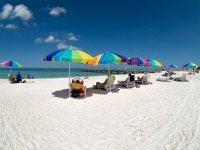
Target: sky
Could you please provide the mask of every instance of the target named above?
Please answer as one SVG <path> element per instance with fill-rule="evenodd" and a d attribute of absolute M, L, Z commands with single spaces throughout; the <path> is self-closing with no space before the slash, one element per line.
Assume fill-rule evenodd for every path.
<path fill-rule="evenodd" d="M 0 0 L 0 61 L 9 60 L 13 60 L 18 62 L 27 68 L 36 67 L 46 68 L 51 67 L 66 67 L 67 63 L 60 63 L 42 62 L 41 59 L 45 56 L 58 49 L 79 48 L 93 56 L 107 52 L 112 52 L 121 54 L 127 57 L 134 57 L 134 56 L 159 60 L 165 66 L 171 64 L 175 64 L 181 66 L 189 62 L 193 62 L 200 65 L 200 0 L 108 0 L 42 0 L 38 1 L 30 0 Z"/>

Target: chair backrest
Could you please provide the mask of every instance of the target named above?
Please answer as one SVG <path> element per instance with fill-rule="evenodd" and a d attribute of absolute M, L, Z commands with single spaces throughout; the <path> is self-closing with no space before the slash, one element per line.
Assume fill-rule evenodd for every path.
<path fill-rule="evenodd" d="M 142 81 L 144 82 L 148 82 L 148 76 L 143 76 Z"/>
<path fill-rule="evenodd" d="M 105 85 L 107 87 L 111 87 L 113 84 L 115 80 L 114 76 L 109 76 L 107 81 Z"/>
<path fill-rule="evenodd" d="M 126 83 L 129 83 L 130 81 L 130 76 L 128 76 L 126 80 Z"/>
<path fill-rule="evenodd" d="M 182 76 L 182 80 L 186 80 L 186 73 L 183 73 Z"/>

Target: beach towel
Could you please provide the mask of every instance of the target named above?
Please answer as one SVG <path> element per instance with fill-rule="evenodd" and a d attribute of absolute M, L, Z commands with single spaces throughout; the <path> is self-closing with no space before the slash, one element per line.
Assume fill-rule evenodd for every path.
<path fill-rule="evenodd" d="M 170 82 L 173 81 L 169 78 L 158 78 L 157 81 L 166 82 Z"/>

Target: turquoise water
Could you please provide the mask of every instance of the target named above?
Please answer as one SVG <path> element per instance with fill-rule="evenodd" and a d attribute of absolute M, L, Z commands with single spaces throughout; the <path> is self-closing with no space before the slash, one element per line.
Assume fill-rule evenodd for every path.
<path fill-rule="evenodd" d="M 14 76 L 19 72 L 21 73 L 23 78 L 27 78 L 27 75 L 30 75 L 30 77 L 39 78 L 64 78 L 68 77 L 69 73 L 67 68 L 65 69 L 61 69 L 53 68 L 55 69 L 39 68 L 13 68 L 11 71 Z M 105 75 L 108 73 L 104 72 L 103 73 L 97 72 L 91 72 L 85 71 L 82 69 L 72 69 L 70 70 L 71 74 L 71 77 L 73 77 L 77 75 L 81 77 L 90 76 L 96 76 Z M 1 68 L 0 71 L 0 78 L 3 79 L 8 78 L 8 74 L 10 73 L 10 69 L 8 68 Z M 107 68 L 103 68 L 103 70 L 107 70 Z M 152 69 L 152 70 L 157 71 L 156 69 Z M 134 70 L 137 72 L 138 69 Z M 146 67 L 145 70 L 147 69 Z M 143 70 L 145 69 L 140 69 Z"/>
<path fill-rule="evenodd" d="M 32 76 L 32 75 L 36 78 L 63 78 L 68 77 L 68 69 L 36 69 L 30 68 L 32 69 L 27 69 L 22 68 L 18 69 L 14 68 L 16 69 L 12 69 L 11 71 L 14 76 L 19 72 L 20 72 L 25 79 L 27 76 L 28 75 Z M 83 71 L 82 69 L 71 69 L 71 76 L 73 77 L 77 75 L 81 77 L 88 76 L 92 76 L 105 75 L 105 73 L 96 73 Z M 4 69 L 0 69 L 0 78 L 3 79 L 7 78 L 9 73 L 10 73 L 10 69 L 5 68 L 7 69 L 2 68 Z"/>

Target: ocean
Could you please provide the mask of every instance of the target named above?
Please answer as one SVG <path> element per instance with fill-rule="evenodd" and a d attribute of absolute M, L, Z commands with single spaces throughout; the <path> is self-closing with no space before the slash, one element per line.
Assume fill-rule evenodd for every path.
<path fill-rule="evenodd" d="M 35 78 L 64 78 L 68 77 L 69 72 L 68 68 L 48 68 L 13 68 L 12 67 L 11 72 L 15 78 L 15 75 L 19 72 L 21 73 L 23 78 L 27 78 L 27 76 L 28 74 L 31 78 L 32 76 Z M 87 68 L 77 69 L 78 68 L 74 69 L 74 68 L 70 70 L 71 77 L 75 77 L 77 75 L 81 77 L 90 76 L 96 76 L 105 75 L 108 73 L 106 72 L 89 72 L 88 73 Z M 3 79 L 8 78 L 8 74 L 10 73 L 10 69 L 8 68 L 0 68 L 0 79 Z M 148 72 L 149 70 L 149 68 L 140 68 L 142 67 L 135 69 L 135 73 L 140 73 L 146 71 Z M 155 71 L 156 72 L 161 70 L 162 69 L 157 69 L 153 68 L 155 69 L 151 69 L 151 71 Z M 93 68 L 96 69 L 107 70 L 107 68 Z M 122 70 L 124 71 L 126 69 L 121 69 L 113 68 L 111 69 L 118 70 Z M 128 71 L 132 70 L 133 72 L 133 68 L 127 68 Z M 112 72 L 112 74 L 116 74 L 116 72 Z"/>
<path fill-rule="evenodd" d="M 55 69 L 37 68 L 13 68 L 11 71 L 11 72 L 14 76 L 19 72 L 21 73 L 23 78 L 27 78 L 27 76 L 28 74 L 31 78 L 33 76 L 35 78 L 63 78 L 68 77 L 68 73 L 69 74 L 67 67 L 66 69 Z M 70 71 L 71 77 L 73 77 L 77 75 L 81 77 L 88 76 L 92 76 L 105 75 L 105 73 L 97 73 L 84 71 L 83 69 L 71 69 Z M 8 78 L 8 74 L 10 73 L 10 69 L 5 68 L 1 68 L 0 71 L 0 78 L 3 79 Z"/>

